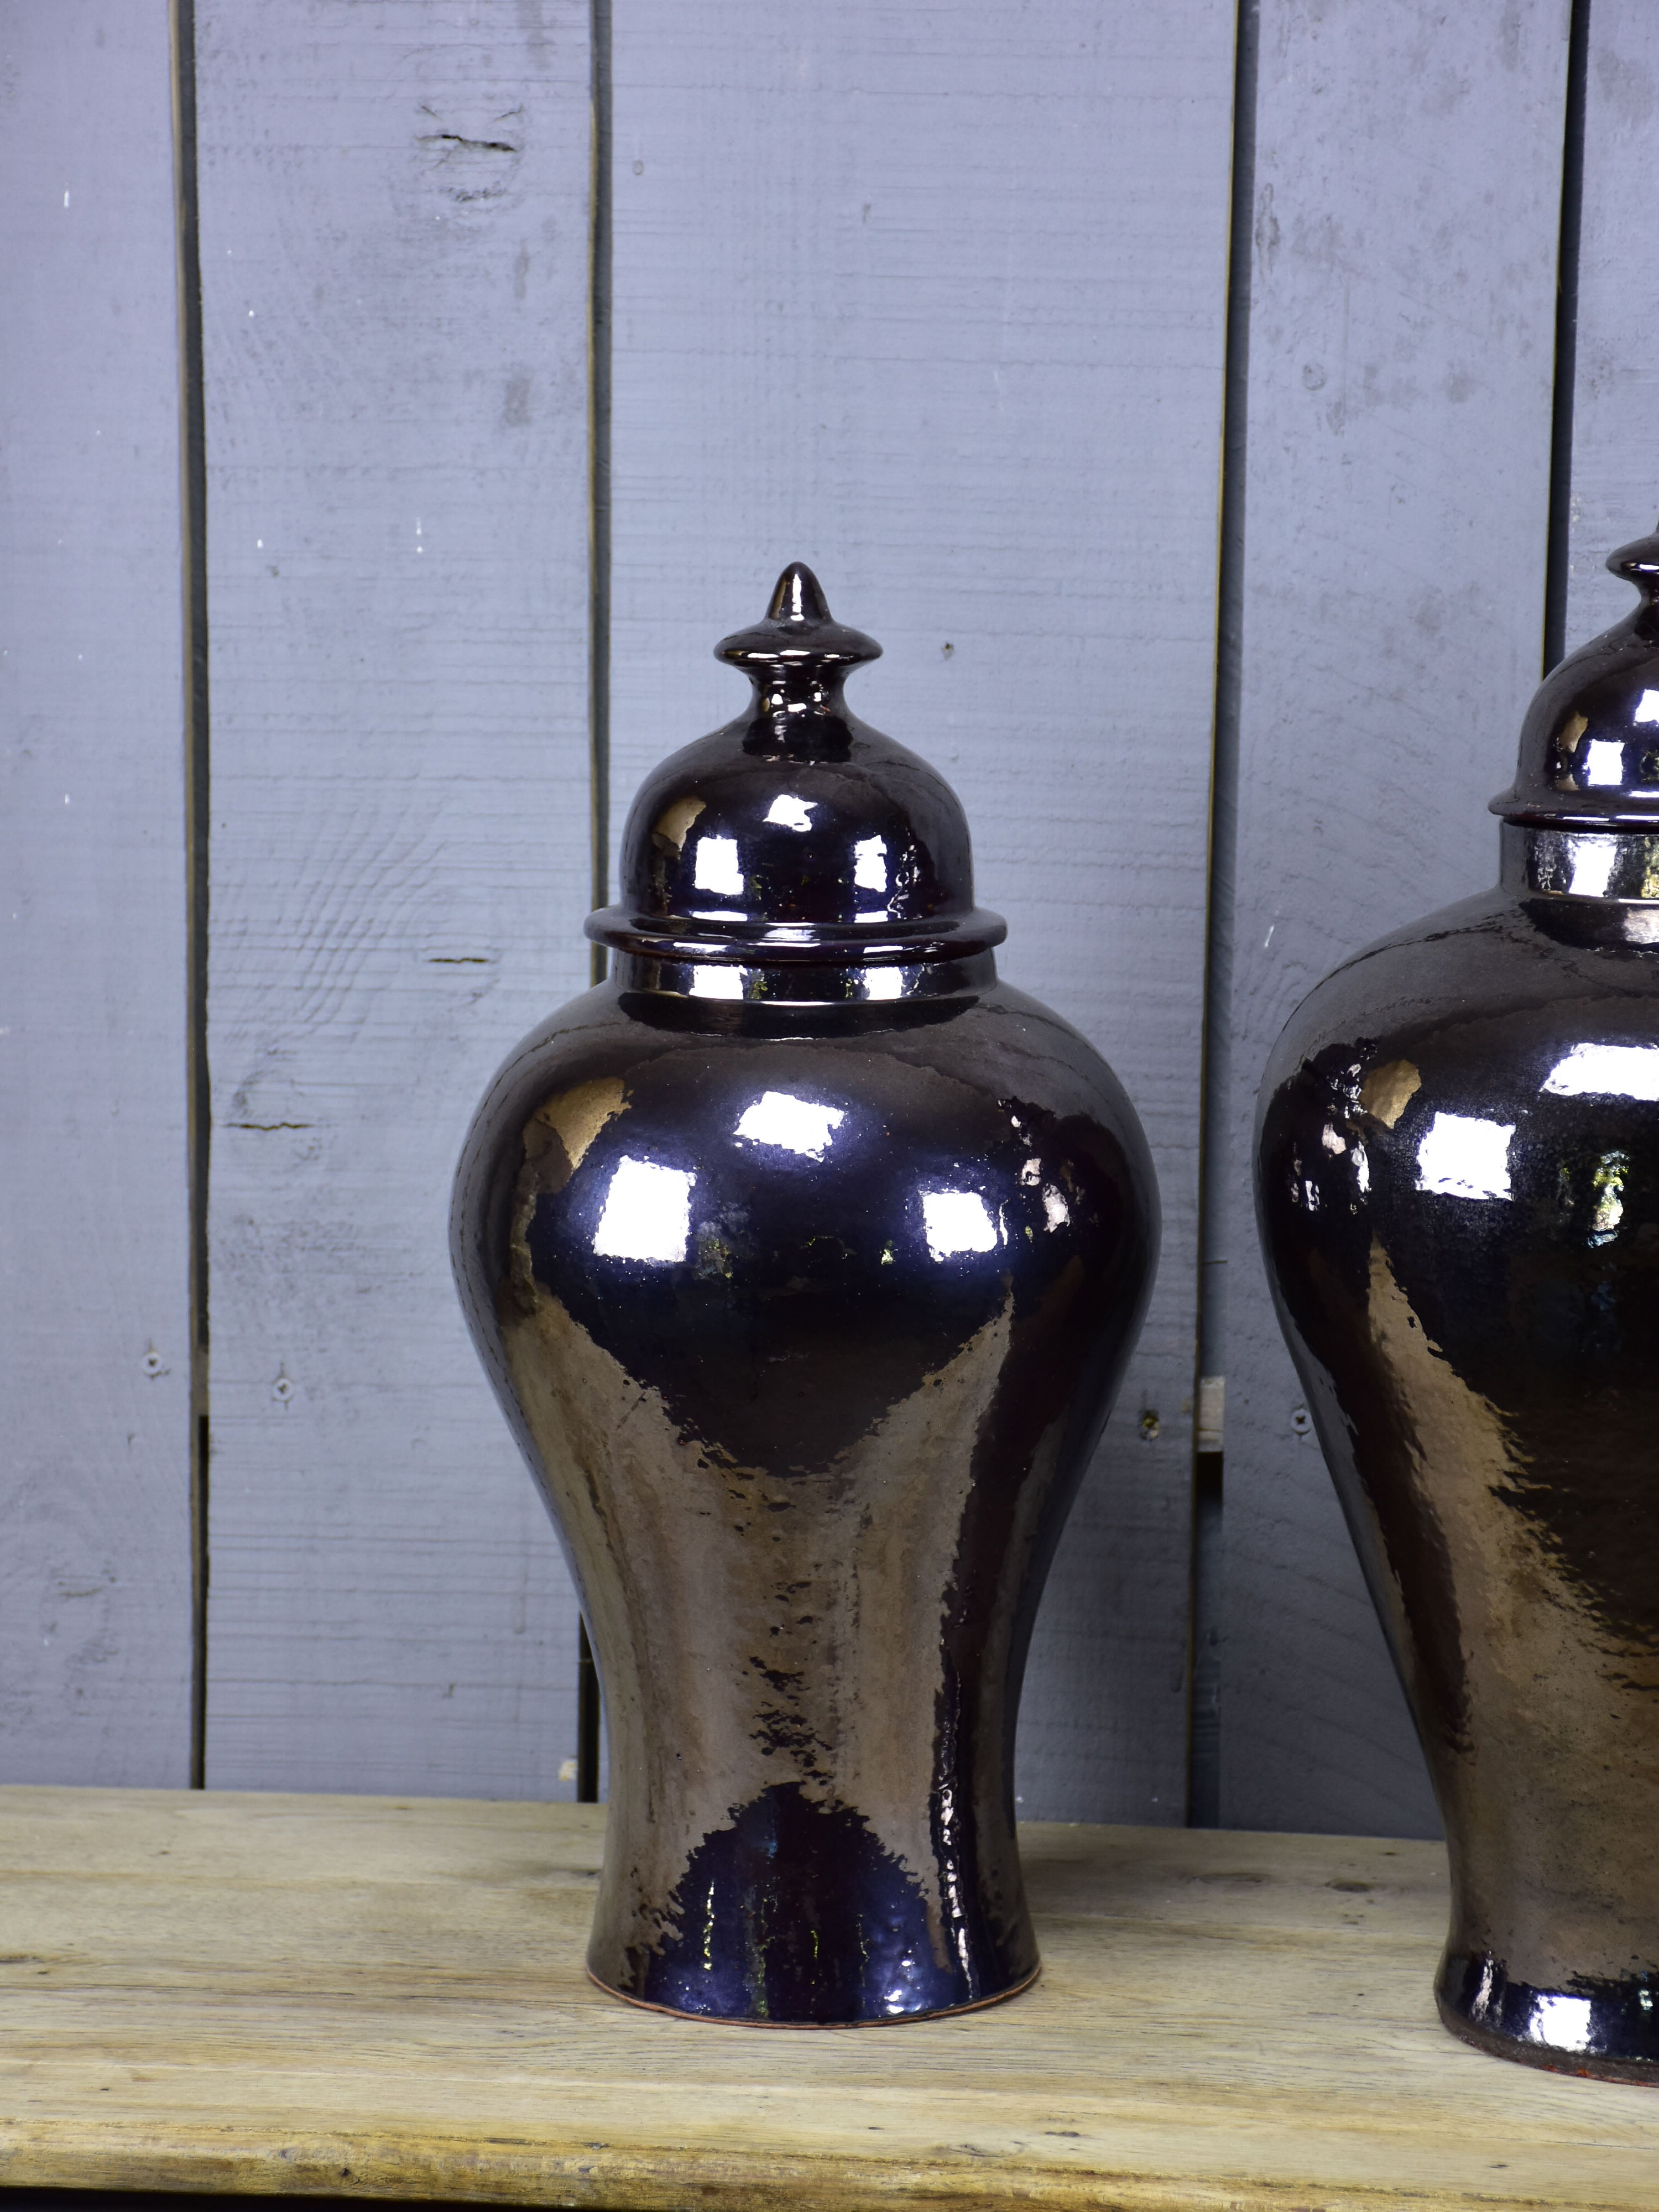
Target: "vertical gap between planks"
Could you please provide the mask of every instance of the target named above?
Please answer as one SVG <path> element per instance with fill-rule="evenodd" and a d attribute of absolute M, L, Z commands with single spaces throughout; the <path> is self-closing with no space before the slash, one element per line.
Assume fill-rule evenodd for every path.
<path fill-rule="evenodd" d="M 1572 0 L 1571 10 L 1561 190 L 1542 667 L 1546 675 L 1562 658 L 1565 649 L 1565 623 L 1571 579 L 1572 443 L 1583 177 L 1590 0 Z"/>
<path fill-rule="evenodd" d="M 610 814 L 610 690 L 611 547 L 611 430 L 612 135 L 611 0 L 591 0 L 591 142 L 589 273 L 589 724 L 592 903 L 596 908 L 608 902 Z M 592 948 L 592 980 L 599 983 L 606 975 L 606 950 L 597 945 Z"/>
<path fill-rule="evenodd" d="M 190 1516 L 191 1560 L 191 1787 L 204 1788 L 206 1729 L 209 1468 L 209 1353 L 207 1216 L 210 1125 L 207 1038 L 210 721 L 207 621 L 206 505 L 201 292 L 198 222 L 194 0 L 170 0 L 179 364 L 185 759 L 186 884 L 187 1113 L 191 1337 Z"/>
<path fill-rule="evenodd" d="M 1236 37 L 1233 156 L 1219 517 L 1217 660 L 1210 810 L 1200 1144 L 1197 1438 L 1219 1428 L 1225 1364 L 1227 1227 L 1232 1166 L 1226 1142 L 1231 1115 L 1231 1021 L 1242 648 L 1249 353 L 1260 0 L 1240 0 Z M 1190 1826 L 1214 1827 L 1219 1824 L 1223 1457 L 1218 1434 L 1214 1449 L 1194 1450 L 1190 1611 L 1192 1656 L 1189 1674 L 1188 1817 Z"/>
<path fill-rule="evenodd" d="M 589 264 L 589 721 L 591 906 L 608 903 L 610 818 L 610 699 L 611 527 L 611 476 L 612 280 L 612 0 L 590 0 L 591 141 Z M 577 1703 L 577 1800 L 592 1803 L 599 1800 L 602 1719 L 600 1686 L 585 1620 L 579 1624 Z M 596 985 L 606 978 L 606 950 L 597 945 L 591 949 L 591 978 Z"/>

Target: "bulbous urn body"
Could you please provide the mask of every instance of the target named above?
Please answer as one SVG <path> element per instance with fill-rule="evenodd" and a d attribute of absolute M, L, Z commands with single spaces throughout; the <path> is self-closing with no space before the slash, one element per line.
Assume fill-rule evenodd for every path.
<path fill-rule="evenodd" d="M 1500 885 L 1370 946 L 1315 989 L 1283 1033 L 1261 1091 L 1257 1206 L 1280 1319 L 1418 1723 L 1449 1837 L 1453 1909 L 1437 1996 L 1446 2025 L 1486 2050 L 1562 2070 L 1659 2081 L 1659 623 L 1652 603 L 1659 537 L 1612 557 L 1644 592 L 1635 615 L 1556 668 L 1528 712 L 1516 787 L 1492 804 L 1504 818 Z"/>
<path fill-rule="evenodd" d="M 623 841 L 623 901 L 588 925 L 612 951 L 611 978 L 553 1015 L 514 1052 L 486 1093 L 461 1162 L 453 1224 L 458 1282 L 477 1345 L 562 1535 L 596 1651 L 610 1741 L 610 1815 L 588 1966 L 619 1996 L 691 2016 L 786 2025 L 892 2021 L 982 2004 L 1024 1986 L 1038 1966 L 1015 1842 L 1012 1768 L 1020 1682 L 1040 1587 L 1142 1315 L 1156 1249 L 1156 1192 L 1140 1127 L 1115 1079 L 1076 1030 L 994 975 L 1000 920 L 973 908 L 967 831 L 953 794 L 924 763 L 848 713 L 841 681 L 877 647 L 830 620 L 810 571 L 786 570 L 766 620 L 720 648 L 756 682 L 750 714 L 665 763 L 638 795 Z"/>

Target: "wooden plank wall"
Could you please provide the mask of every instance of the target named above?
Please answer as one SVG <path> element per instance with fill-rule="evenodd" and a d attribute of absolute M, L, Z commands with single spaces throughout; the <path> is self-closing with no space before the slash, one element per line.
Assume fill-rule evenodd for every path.
<path fill-rule="evenodd" d="M 446 1224 L 451 1179 L 467 1121 L 489 1073 L 536 1017 L 587 980 L 580 925 L 588 904 L 586 307 L 589 120 L 586 12 L 569 0 L 532 6 L 313 0 L 302 8 L 204 0 L 197 9 L 213 773 L 209 1048 L 214 1121 L 210 1218 L 212 1427 L 207 1777 L 214 1785 L 552 1796 L 574 1749 L 574 1603 L 552 1535 L 465 1338 L 449 1275 Z"/>
<path fill-rule="evenodd" d="M 1225 1826 L 1432 1833 L 1437 1819 L 1415 1738 L 1316 1443 L 1294 1421 L 1300 1393 L 1273 1316 L 1256 1247 L 1247 1165 L 1255 1088 L 1271 1045 L 1294 1006 L 1338 960 L 1388 930 L 1495 879 L 1498 837 L 1486 803 L 1510 774 L 1519 716 L 1540 673 L 1568 31 L 1565 0 L 1448 10 L 1434 0 L 1400 0 L 1388 9 L 1264 0 L 1261 12 L 1250 267 L 1231 1115 L 1221 1820 Z"/>
<path fill-rule="evenodd" d="M 190 1777 L 191 1649 L 190 1225 L 187 1139 L 185 818 L 179 514 L 179 404 L 169 32 L 166 0 L 9 0 L 0 9 L 0 191 L 8 246 L 0 316 L 0 1119 L 6 1146 L 0 1286 L 0 1768 L 9 1779 L 183 1784 Z"/>
<path fill-rule="evenodd" d="M 1212 1008 L 1231 1050 L 1208 1139 L 1227 1375 L 1221 1818 L 1232 1824 L 1425 1832 L 1433 1807 L 1316 1449 L 1297 1435 L 1248 1212 L 1252 1094 L 1279 1024 L 1340 955 L 1491 875 L 1486 803 L 1540 667 L 1558 402 L 1571 399 L 1570 645 L 1626 599 L 1598 563 L 1659 509 L 1644 185 L 1659 143 L 1659 17 L 1644 0 L 1595 0 L 1589 23 L 1575 366 L 1557 385 L 1555 290 L 1569 112 L 1569 0 L 1243 0 L 1243 228 L 1249 234 L 1227 353 L 1235 0 L 817 10 L 713 0 L 178 0 L 198 46 L 211 777 L 209 1781 L 254 1785 L 568 1796 L 574 1743 L 574 1609 L 551 1536 L 465 1345 L 443 1229 L 454 1153 L 474 1099 L 524 1028 L 586 979 L 591 24 L 609 51 L 613 828 L 643 770 L 723 717 L 735 681 L 708 657 L 799 556 L 888 658 L 859 679 L 868 716 L 935 757 L 958 784 L 976 830 L 981 892 L 1010 915 L 1005 972 L 1057 1004 L 1124 1076 L 1155 1140 L 1167 1218 L 1158 1303 L 1042 1621 L 1021 1752 L 1027 1813 L 1177 1820 L 1183 1812 L 1208 777 L 1238 777 L 1231 991 Z M 5 279 L 0 1084 L 20 1170 L 9 1180 L 0 1473 L 0 1777 L 179 1782 L 189 1773 L 191 1662 L 188 1010 L 178 410 L 179 364 L 166 0 L 0 0 Z M 1243 660 L 1212 752 L 1224 395 L 1238 464 L 1227 478 L 1228 597 Z"/>
<path fill-rule="evenodd" d="M 1101 1457 L 1069 1527 L 1032 1657 L 1018 1789 L 1031 1817 L 1182 1818 L 1200 1035 L 1233 66 L 1231 0 L 1028 4 L 1015 19 L 993 0 L 900 9 L 862 0 L 830 10 L 763 11 L 744 0 L 630 0 L 615 16 L 612 756 L 616 816 L 650 763 L 736 711 L 743 686 L 709 656 L 721 634 L 759 615 L 775 572 L 792 556 L 812 562 L 836 611 L 880 637 L 886 658 L 857 679 L 857 711 L 937 762 L 960 791 L 975 834 L 979 896 L 1011 921 L 1001 972 L 1056 1004 L 1114 1061 L 1149 1127 L 1163 1187 L 1164 1245 L 1155 1305 Z"/>

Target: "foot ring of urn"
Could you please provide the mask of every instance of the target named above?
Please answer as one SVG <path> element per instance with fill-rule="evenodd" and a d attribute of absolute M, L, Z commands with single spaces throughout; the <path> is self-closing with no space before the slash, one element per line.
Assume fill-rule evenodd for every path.
<path fill-rule="evenodd" d="M 1659 1992 L 1649 1977 L 1603 1984 L 1583 1981 L 1572 1989 L 1539 1989 L 1509 1978 L 1499 1962 L 1489 1957 L 1449 1957 L 1443 1966 L 1436 1996 L 1442 2023 L 1462 2041 L 1488 2055 L 1560 2074 L 1659 2087 Z"/>
<path fill-rule="evenodd" d="M 1005 1988 L 963 2002 L 917 2010 L 823 2020 L 795 2018 L 769 2019 L 722 2011 L 694 2011 L 634 1996 L 603 1979 L 592 1967 L 586 1968 L 586 1978 L 596 1989 L 636 2008 L 670 2018 L 719 2026 L 776 2030 L 839 2031 L 948 2019 L 1000 2005 L 1030 1990 L 1042 1976 L 1041 1962 Z"/>

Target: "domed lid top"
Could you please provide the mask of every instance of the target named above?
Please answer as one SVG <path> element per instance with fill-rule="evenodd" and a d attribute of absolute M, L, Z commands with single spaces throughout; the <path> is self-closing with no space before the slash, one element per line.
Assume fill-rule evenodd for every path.
<path fill-rule="evenodd" d="M 1625 545 L 1608 557 L 1607 567 L 1637 586 L 1642 602 L 1628 617 L 1559 663 L 1536 692 L 1523 724 L 1514 786 L 1492 802 L 1493 812 L 1528 826 L 1607 830 L 1659 829 L 1659 533 Z"/>
<path fill-rule="evenodd" d="M 796 562 L 783 570 L 762 621 L 721 641 L 716 655 L 750 675 L 755 692 L 747 714 L 662 762 L 635 795 L 623 836 L 619 902 L 589 917 L 587 934 L 622 951 L 661 958 L 722 961 L 919 963 L 968 957 L 1002 940 L 1006 925 L 974 905 L 969 836 L 961 805 L 945 781 L 921 759 L 849 714 L 841 695 L 848 674 L 881 653 L 873 639 L 834 621 L 811 570 Z"/>

